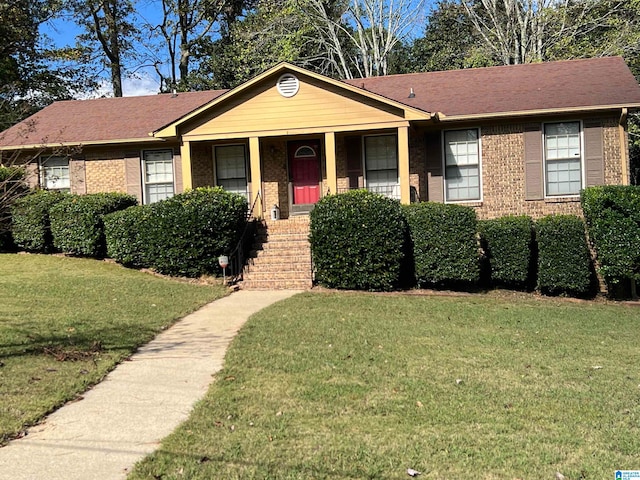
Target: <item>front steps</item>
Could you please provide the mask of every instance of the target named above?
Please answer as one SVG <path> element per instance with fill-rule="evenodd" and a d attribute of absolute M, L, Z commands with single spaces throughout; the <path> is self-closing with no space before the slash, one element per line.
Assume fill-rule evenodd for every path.
<path fill-rule="evenodd" d="M 266 221 L 259 224 L 256 236 L 256 242 L 244 270 L 243 277 L 240 287 L 244 289 L 264 290 L 269 289 L 298 289 L 305 290 L 311 288 L 313 280 L 310 246 L 308 239 L 309 231 L 309 216 L 297 216 L 286 220 Z"/>

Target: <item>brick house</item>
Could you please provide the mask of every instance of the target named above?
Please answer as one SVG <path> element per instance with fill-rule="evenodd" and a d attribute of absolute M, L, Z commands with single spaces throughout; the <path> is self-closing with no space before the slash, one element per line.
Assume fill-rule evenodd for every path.
<path fill-rule="evenodd" d="M 303 217 L 323 195 L 364 187 L 407 203 L 414 201 L 456 202 L 474 207 L 480 219 L 521 213 L 534 217 L 555 213 L 580 213 L 579 190 L 589 185 L 630 183 L 626 123 L 628 110 L 640 107 L 640 87 L 621 57 L 603 58 L 413 74 L 338 81 L 283 62 L 233 90 L 196 92 L 136 97 L 57 102 L 0 134 L 0 152 L 4 158 L 22 154 L 33 186 L 82 193 L 117 191 L 133 194 L 144 204 L 199 186 L 217 185 L 247 196 L 256 217 L 267 217 L 276 204 L 283 219 Z"/>

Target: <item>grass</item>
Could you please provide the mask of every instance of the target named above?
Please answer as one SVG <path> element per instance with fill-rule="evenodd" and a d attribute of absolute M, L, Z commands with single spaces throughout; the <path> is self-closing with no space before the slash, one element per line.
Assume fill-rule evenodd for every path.
<path fill-rule="evenodd" d="M 233 342 L 224 367 L 187 422 L 165 440 L 158 451 L 137 465 L 130 479 L 267 479 L 407 479 L 407 467 L 422 471 L 422 479 L 553 479 L 557 470 L 570 479 L 612 479 L 615 470 L 640 468 L 640 346 L 639 309 L 631 306 L 543 299 L 517 294 L 512 297 L 474 296 L 457 298 L 309 292 L 270 307 L 252 317 Z"/>
<path fill-rule="evenodd" d="M 115 365 L 180 317 L 225 294 L 224 287 L 189 284 L 164 279 L 95 260 L 35 255 L 0 255 L 0 290 L 2 294 L 0 305 L 0 434 L 0 444 L 19 434 L 27 426 L 36 423 L 45 415 L 100 381 Z"/>

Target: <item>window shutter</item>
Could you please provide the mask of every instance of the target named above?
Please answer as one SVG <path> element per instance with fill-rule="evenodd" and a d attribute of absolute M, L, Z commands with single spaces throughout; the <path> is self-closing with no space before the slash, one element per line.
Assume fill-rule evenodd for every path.
<path fill-rule="evenodd" d="M 174 168 L 175 188 L 175 193 L 178 194 L 183 193 L 184 189 L 183 183 L 182 170 L 181 153 L 180 155 L 179 149 L 175 149 L 173 157 Z"/>
<path fill-rule="evenodd" d="M 87 192 L 86 184 L 85 161 L 84 159 L 73 159 L 69 161 L 70 179 L 70 187 L 71 193 L 78 194 L 86 194 Z"/>
<path fill-rule="evenodd" d="M 427 174 L 428 200 L 442 203 L 444 200 L 444 183 L 442 167 L 442 157 L 441 132 L 431 132 L 426 135 L 426 170 Z"/>
<path fill-rule="evenodd" d="M 604 166 L 603 143 L 603 129 L 600 121 L 584 121 L 584 128 L 585 158 L 586 178 L 586 186 L 604 185 Z"/>
<path fill-rule="evenodd" d="M 542 200 L 544 196 L 543 150 L 541 127 L 540 123 L 525 125 L 524 132 L 525 164 L 525 200 Z"/>
<path fill-rule="evenodd" d="M 361 150 L 362 146 L 362 140 L 360 136 L 350 136 L 345 138 L 346 153 L 347 159 L 347 173 L 349 180 L 349 189 L 356 189 L 361 188 L 359 181 L 360 177 L 363 175 L 362 168 L 362 154 Z"/>
<path fill-rule="evenodd" d="M 142 196 L 141 162 L 141 161 L 138 153 L 129 152 L 131 153 L 125 153 L 125 166 L 126 188 L 127 193 L 136 197 L 141 205 L 143 201 Z"/>

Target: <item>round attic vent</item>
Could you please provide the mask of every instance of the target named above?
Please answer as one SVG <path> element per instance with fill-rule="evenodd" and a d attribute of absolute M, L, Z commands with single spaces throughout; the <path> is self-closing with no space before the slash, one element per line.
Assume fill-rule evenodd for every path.
<path fill-rule="evenodd" d="M 299 80 L 294 75 L 290 74 L 284 74 L 277 80 L 277 88 L 279 93 L 284 97 L 288 98 L 292 97 L 298 93 L 299 87 Z"/>

